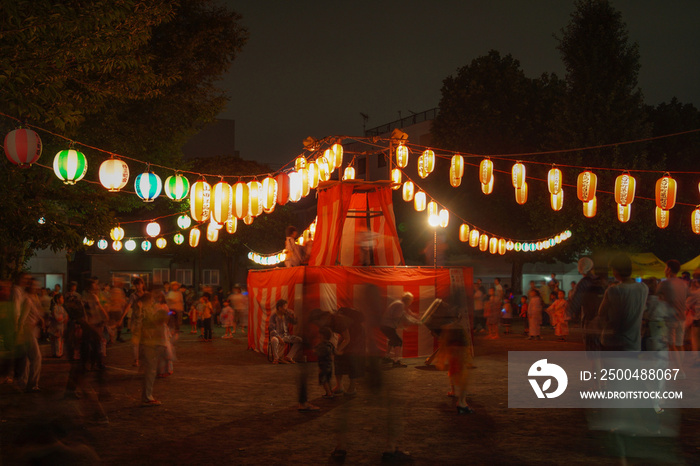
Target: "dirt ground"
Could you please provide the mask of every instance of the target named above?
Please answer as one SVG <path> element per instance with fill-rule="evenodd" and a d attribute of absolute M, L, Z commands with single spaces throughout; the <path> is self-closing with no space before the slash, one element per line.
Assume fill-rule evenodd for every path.
<path fill-rule="evenodd" d="M 140 398 L 142 375 L 132 365 L 132 350 L 129 342 L 109 345 L 104 382 L 98 385 L 94 371 L 88 379 L 94 389 L 110 422 L 101 424 L 95 416 L 98 402 L 94 397 L 63 399 L 70 364 L 65 360 L 44 359 L 39 393 L 25 394 L 10 385 L 0 385 L 0 459 L 2 465 L 26 464 L 35 459 L 34 464 L 81 464 L 74 458 L 83 457 L 83 464 L 133 465 L 190 464 L 333 464 L 330 458 L 338 432 L 347 432 L 347 464 L 380 464 L 389 431 L 397 434 L 402 449 L 411 453 L 417 464 L 530 464 L 559 465 L 618 464 L 614 434 L 590 429 L 587 411 L 573 409 L 547 410 L 507 408 L 507 350 L 583 350 L 576 328 L 567 343 L 556 342 L 551 330 L 543 330 L 543 341 L 527 341 L 517 325 L 513 333 L 492 341 L 477 335 L 469 399 L 476 414 L 457 416 L 453 399 L 447 397 L 447 374 L 425 366 L 423 358 L 405 360 L 409 367 L 381 370 L 382 390 L 376 391 L 373 380 L 363 379 L 357 396 L 322 399 L 322 389 L 316 384 L 316 364 L 271 365 L 264 355 L 247 350 L 247 339 L 239 335 L 233 340 L 221 339 L 222 329 L 216 329 L 213 343 L 199 342 L 194 335 L 184 334 L 178 343 L 174 376 L 156 380 L 154 395 L 164 403 L 158 407 L 141 407 Z M 699 410 L 667 410 L 657 422 L 664 424 L 663 435 L 651 434 L 627 440 L 626 447 L 633 464 L 700 464 Z M 307 368 L 311 401 L 322 409 L 316 413 L 297 411 L 297 382 Z"/>

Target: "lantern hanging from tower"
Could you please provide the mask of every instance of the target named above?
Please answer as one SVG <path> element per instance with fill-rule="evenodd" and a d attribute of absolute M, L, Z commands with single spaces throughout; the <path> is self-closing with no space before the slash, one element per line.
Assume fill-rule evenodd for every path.
<path fill-rule="evenodd" d="M 482 192 L 483 190 L 483 185 L 492 184 L 493 174 L 493 163 L 488 157 L 480 162 L 479 171 L 479 180 L 482 185 Z"/>
<path fill-rule="evenodd" d="M 302 196 L 302 180 L 301 175 L 298 171 L 294 171 L 289 174 L 289 201 L 296 202 L 300 200 Z M 245 217 L 245 215 L 241 216 L 235 215 L 239 218 Z"/>
<path fill-rule="evenodd" d="M 459 232 L 459 240 L 462 242 L 468 242 L 470 229 L 469 225 L 465 223 L 464 223 L 460 225 Z"/>
<path fill-rule="evenodd" d="M 211 186 L 203 179 L 201 179 L 192 184 L 190 191 L 190 215 L 195 222 L 203 222 L 208 220 L 210 216 L 211 196 Z"/>
<path fill-rule="evenodd" d="M 119 226 L 112 228 L 110 232 L 110 238 L 114 241 L 119 241 L 123 239 L 124 237 L 124 229 Z"/>
<path fill-rule="evenodd" d="M 414 207 L 416 211 L 421 212 L 425 210 L 426 208 L 426 201 L 427 203 L 426 195 L 424 191 L 417 191 L 419 192 L 415 193 L 414 200 Z"/>
<path fill-rule="evenodd" d="M 345 181 L 348 180 L 354 180 L 355 178 L 355 171 L 354 167 L 350 166 L 347 166 L 344 171 L 342 179 Z"/>
<path fill-rule="evenodd" d="M 58 152 L 54 159 L 53 166 L 54 172 L 58 178 L 68 185 L 72 185 L 83 178 L 87 171 L 87 161 L 85 156 L 81 152 L 71 149 Z"/>
<path fill-rule="evenodd" d="M 666 228 L 669 224 L 669 219 L 670 213 L 668 210 L 662 209 L 657 206 L 655 209 L 655 218 L 657 227 L 662 229 Z"/>
<path fill-rule="evenodd" d="M 677 189 L 677 182 L 671 177 L 669 173 L 665 173 L 656 183 L 655 192 L 655 197 L 657 208 L 668 211 L 675 206 Z"/>
<path fill-rule="evenodd" d="M 111 192 L 116 192 L 121 190 L 128 183 L 129 177 L 129 169 L 127 164 L 121 160 L 116 158 L 112 158 L 105 161 L 100 165 L 99 172 L 99 178 L 102 185 Z"/>
<path fill-rule="evenodd" d="M 261 195 L 262 188 L 262 184 L 256 180 L 251 180 L 253 181 L 248 182 L 249 198 L 249 215 L 256 216 L 261 215 L 263 211 L 262 194 Z"/>
<path fill-rule="evenodd" d="M 437 216 L 439 211 L 438 205 L 435 201 L 431 200 L 427 205 L 427 210 L 428 216 Z"/>
<path fill-rule="evenodd" d="M 587 169 L 578 175 L 577 180 L 577 196 L 580 201 L 584 202 L 590 202 L 595 198 L 597 186 L 597 175 Z"/>
<path fill-rule="evenodd" d="M 391 172 L 391 176 L 393 184 L 392 186 L 392 190 L 396 190 L 400 188 L 401 188 L 402 174 L 400 169 L 396 168 L 394 168 Z"/>
<path fill-rule="evenodd" d="M 310 189 L 316 189 L 320 180 L 319 177 L 319 171 L 317 163 L 313 161 L 308 164 L 307 170 L 307 176 L 308 184 Z"/>
<path fill-rule="evenodd" d="M 343 158 L 343 146 L 338 143 L 334 143 L 329 150 L 330 157 L 329 161 L 333 166 L 335 168 L 339 168 L 342 166 Z"/>
<path fill-rule="evenodd" d="M 159 196 L 162 190 L 162 182 L 159 176 L 152 172 L 147 170 L 147 171 L 138 175 L 135 180 L 134 185 L 136 194 L 145 202 L 153 202 L 153 200 Z"/>
<path fill-rule="evenodd" d="M 469 234 L 469 245 L 472 247 L 478 247 L 479 243 L 480 233 L 477 229 L 472 229 Z"/>
<path fill-rule="evenodd" d="M 629 221 L 631 213 L 631 204 L 624 205 L 618 204 L 617 203 L 617 208 L 618 220 L 623 223 L 625 223 Z"/>
<path fill-rule="evenodd" d="M 307 167 L 307 159 L 303 156 L 298 156 L 295 160 L 295 170 L 299 170 Z"/>
<path fill-rule="evenodd" d="M 418 165 L 418 172 L 422 179 L 426 177 L 433 172 L 435 164 L 435 153 L 431 150 L 425 150 L 419 158 Z"/>
<path fill-rule="evenodd" d="M 405 202 L 411 202 L 414 198 L 414 194 L 415 186 L 413 182 L 409 180 L 403 183 L 402 196 L 402 197 Z"/>
<path fill-rule="evenodd" d="M 526 203 L 528 198 L 528 185 L 527 183 L 523 183 L 521 188 L 515 188 L 515 196 L 516 202 L 520 205 L 522 205 Z"/>
<path fill-rule="evenodd" d="M 319 169 L 319 180 L 323 182 L 330 180 L 331 171 L 330 166 L 328 161 L 325 157 L 321 157 L 316 161 Z"/>
<path fill-rule="evenodd" d="M 20 128 L 12 131 L 7 134 L 4 140 L 4 148 L 7 159 L 12 163 L 21 167 L 27 167 L 38 160 L 42 152 L 42 143 L 38 133 L 32 130 Z"/>
<path fill-rule="evenodd" d="M 225 224 L 226 230 L 229 234 L 233 234 L 236 232 L 237 226 L 237 218 L 233 216 L 232 216 L 227 219 L 227 220 Z"/>
<path fill-rule="evenodd" d="M 454 176 L 461 179 L 464 174 L 464 157 L 459 154 L 454 154 L 451 159 L 451 165 L 450 167 L 453 172 Z"/>
<path fill-rule="evenodd" d="M 278 185 L 276 179 L 270 176 L 268 176 L 263 180 L 262 185 L 262 199 L 263 207 L 266 211 L 274 208 L 276 201 L 278 189 Z"/>
<path fill-rule="evenodd" d="M 455 188 L 460 186 L 461 184 L 462 178 L 461 176 L 457 176 L 458 174 L 458 169 L 452 166 L 451 165 L 449 173 L 449 177 L 450 185 Z"/>
<path fill-rule="evenodd" d="M 511 175 L 512 180 L 512 184 L 514 188 L 519 189 L 526 183 L 526 169 L 524 165 L 519 161 L 513 165 Z"/>
<path fill-rule="evenodd" d="M 479 250 L 483 252 L 487 251 L 489 247 L 489 238 L 487 234 L 483 233 L 482 233 L 479 238 Z"/>
<path fill-rule="evenodd" d="M 439 226 L 442 228 L 446 228 L 449 224 L 449 211 L 444 208 L 439 210 Z"/>
<path fill-rule="evenodd" d="M 636 179 L 626 172 L 616 178 L 614 193 L 616 203 L 624 206 L 632 204 L 635 196 Z"/>
<path fill-rule="evenodd" d="M 500 238 L 498 241 L 498 245 L 497 247 L 498 251 L 497 251 L 499 255 L 503 255 L 505 254 L 507 249 L 506 246 L 506 241 L 504 238 Z"/>
<path fill-rule="evenodd" d="M 491 176 L 490 180 L 487 184 L 482 183 L 481 186 L 482 193 L 486 194 L 487 195 L 492 193 L 493 191 L 494 182 L 494 178 L 495 177 Z"/>
<path fill-rule="evenodd" d="M 277 175 L 275 179 L 277 183 L 277 196 L 276 200 L 277 204 L 281 205 L 285 205 L 289 199 L 290 191 L 290 179 L 288 174 L 283 172 Z"/>
<path fill-rule="evenodd" d="M 590 201 L 582 203 L 583 207 L 583 212 L 584 216 L 588 218 L 592 218 L 596 215 L 597 211 L 597 198 L 594 196 Z"/>
<path fill-rule="evenodd" d="M 496 237 L 493 237 L 489 238 L 489 252 L 492 254 L 496 254 L 498 251 L 498 240 Z"/>
<path fill-rule="evenodd" d="M 238 218 L 242 218 L 249 214 L 249 189 L 246 183 L 239 181 L 233 185 L 233 204 L 232 215 Z"/>
<path fill-rule="evenodd" d="M 190 184 L 188 179 L 184 176 L 178 173 L 167 177 L 164 184 L 164 190 L 167 197 L 173 201 L 180 202 L 188 196 L 190 189 Z"/>
<path fill-rule="evenodd" d="M 401 168 L 405 168 L 408 163 L 409 153 L 408 149 L 405 145 L 401 144 L 396 149 L 396 165 Z"/>
<path fill-rule="evenodd" d="M 220 223 L 226 222 L 233 198 L 233 190 L 231 186 L 222 179 L 222 180 L 214 185 L 211 190 L 211 201 L 210 199 L 211 217 L 215 223 Z"/>
<path fill-rule="evenodd" d="M 553 166 L 548 173 L 548 189 L 551 195 L 558 195 L 562 190 L 562 185 L 563 183 L 562 178 L 562 174 L 561 170 Z"/>
<path fill-rule="evenodd" d="M 564 198 L 564 194 L 563 190 L 560 189 L 557 194 L 550 194 L 550 201 L 551 207 L 554 211 L 558 211 L 562 209 L 563 205 Z"/>

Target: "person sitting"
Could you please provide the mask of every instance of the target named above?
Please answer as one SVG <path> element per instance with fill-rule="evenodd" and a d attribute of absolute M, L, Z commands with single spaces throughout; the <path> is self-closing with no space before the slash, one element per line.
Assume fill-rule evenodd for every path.
<path fill-rule="evenodd" d="M 295 363 L 294 357 L 301 347 L 302 338 L 298 336 L 289 334 L 289 326 L 297 323 L 297 319 L 293 312 L 287 308 L 287 300 L 281 299 L 276 302 L 276 310 L 270 318 L 268 329 L 269 329 L 270 344 L 273 351 L 273 364 L 286 363 Z M 291 345 L 286 357 L 281 353 L 286 342 Z"/>

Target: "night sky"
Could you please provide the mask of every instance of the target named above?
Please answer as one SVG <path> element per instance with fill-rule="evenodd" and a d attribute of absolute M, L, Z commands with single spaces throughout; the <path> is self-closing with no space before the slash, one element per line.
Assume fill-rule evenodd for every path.
<path fill-rule="evenodd" d="M 294 1 L 220 0 L 243 16 L 242 23 L 249 29 L 250 39 L 220 85 L 230 94 L 231 101 L 220 117 L 236 120 L 236 146 L 242 157 L 281 166 L 303 151 L 302 141 L 308 136 L 320 138 L 331 135 L 363 136 L 363 113 L 369 115 L 367 129 L 438 106 L 443 79 L 492 49 L 518 58 L 527 77 L 536 77 L 546 71 L 565 76 L 554 36 L 568 24 L 574 1 L 557 0 L 419 1 Z M 683 103 L 700 104 L 700 1 L 617 0 L 612 4 L 621 11 L 631 39 L 639 44 L 642 66 L 638 82 L 648 104 L 658 104 L 676 97 Z"/>

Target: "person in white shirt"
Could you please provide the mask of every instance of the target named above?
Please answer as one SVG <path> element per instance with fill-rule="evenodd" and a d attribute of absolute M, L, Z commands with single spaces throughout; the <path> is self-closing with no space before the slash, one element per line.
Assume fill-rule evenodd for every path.
<path fill-rule="evenodd" d="M 288 267 L 298 266 L 304 264 L 307 260 L 305 250 L 302 246 L 296 243 L 296 241 L 299 235 L 298 230 L 293 226 L 288 226 L 286 230 L 285 251 L 286 251 L 285 266 Z"/>
<path fill-rule="evenodd" d="M 419 318 L 411 313 L 409 308 L 413 301 L 413 295 L 409 292 L 405 292 L 400 300 L 393 301 L 383 314 L 380 324 L 380 330 L 387 338 L 387 348 L 385 360 L 392 362 L 394 367 L 408 367 L 401 362 L 403 341 L 397 332 L 397 329 L 406 323 L 419 324 L 421 323 Z M 395 357 L 391 358 L 392 350 Z"/>

